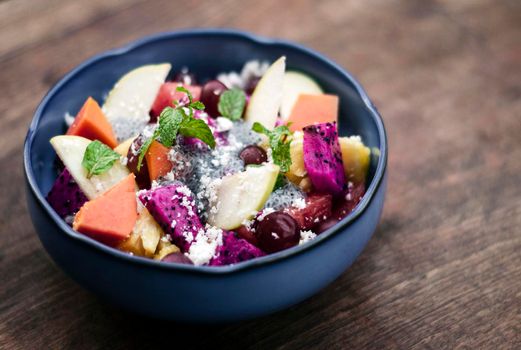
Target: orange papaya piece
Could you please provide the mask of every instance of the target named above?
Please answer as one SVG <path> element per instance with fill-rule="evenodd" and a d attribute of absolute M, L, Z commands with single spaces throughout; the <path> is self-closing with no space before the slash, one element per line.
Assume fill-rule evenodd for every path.
<path fill-rule="evenodd" d="M 325 94 L 316 95 L 306 94 L 300 94 L 292 109 L 287 121 L 292 123 L 289 127 L 291 131 L 300 131 L 303 127 L 317 123 L 337 122 L 338 116 L 338 96 Z"/>
<path fill-rule="evenodd" d="M 76 215 L 73 224 L 73 229 L 107 245 L 114 246 L 124 240 L 129 236 L 133 229 L 138 216 L 137 211 L 137 204 L 135 191 L 136 187 L 135 176 L 131 174 L 115 185 L 100 196 L 84 204 Z"/>
<path fill-rule="evenodd" d="M 93 140 L 98 140 L 103 143 L 112 148 L 117 146 L 117 140 L 111 125 L 104 114 L 99 105 L 92 97 L 89 97 L 84 104 L 78 113 L 73 123 L 68 129 L 66 134 L 80 136 Z"/>

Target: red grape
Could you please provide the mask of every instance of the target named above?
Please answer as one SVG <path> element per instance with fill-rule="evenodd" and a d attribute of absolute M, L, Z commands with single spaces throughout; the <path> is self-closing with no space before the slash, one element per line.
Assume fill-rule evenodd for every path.
<path fill-rule="evenodd" d="M 283 250 L 291 247 L 297 245 L 300 239 L 300 231 L 297 222 L 288 214 L 280 211 L 276 211 L 267 215 L 261 220 L 257 222 L 255 229 L 255 234 L 259 243 L 259 247 L 266 252 L 271 253 Z"/>
<path fill-rule="evenodd" d="M 187 264 L 192 265 L 193 263 L 189 258 L 182 253 L 180 252 L 176 252 L 167 255 L 161 259 L 161 261 L 170 263 L 174 263 Z"/>
<path fill-rule="evenodd" d="M 218 110 L 218 105 L 220 96 L 223 92 L 227 90 L 225 85 L 219 81 L 215 80 L 208 81 L 203 87 L 200 100 L 205 106 L 205 110 L 210 116 L 215 118 L 219 116 L 220 114 Z"/>
<path fill-rule="evenodd" d="M 243 161 L 245 165 L 256 164 L 261 164 L 267 161 L 267 155 L 265 150 L 260 147 L 256 145 L 248 145 L 250 146 L 246 146 L 240 153 L 239 156 Z"/>

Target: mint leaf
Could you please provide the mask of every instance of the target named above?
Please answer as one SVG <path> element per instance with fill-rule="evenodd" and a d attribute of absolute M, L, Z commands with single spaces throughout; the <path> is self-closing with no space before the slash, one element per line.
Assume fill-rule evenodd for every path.
<path fill-rule="evenodd" d="M 188 105 L 194 109 L 199 110 L 201 110 L 201 111 L 205 109 L 205 105 L 201 102 L 199 101 L 195 101 L 189 104 L 191 105 Z"/>
<path fill-rule="evenodd" d="M 82 161 L 82 165 L 87 171 L 87 179 L 95 175 L 99 175 L 109 170 L 113 165 L 115 161 L 120 159 L 120 155 L 111 149 L 111 148 L 97 140 L 90 142 L 86 149 Z"/>
<path fill-rule="evenodd" d="M 265 128 L 262 124 L 258 122 L 254 122 L 253 127 L 252 125 L 252 130 L 258 133 L 264 134 L 265 135 L 269 137 L 270 133 L 269 129 Z"/>
<path fill-rule="evenodd" d="M 284 173 L 288 171 L 291 165 L 290 145 L 291 139 L 292 134 L 287 125 L 283 125 L 276 127 L 271 131 L 258 122 L 255 122 L 252 127 L 252 130 L 258 133 L 263 134 L 267 136 L 269 140 L 269 145 L 272 151 L 273 164 L 279 165 L 280 171 Z"/>
<path fill-rule="evenodd" d="M 184 106 L 179 104 L 178 101 L 173 102 L 175 107 L 166 107 L 161 113 L 158 118 L 158 125 L 152 136 L 141 146 L 137 167 L 138 172 L 141 169 L 142 163 L 145 156 L 153 141 L 159 137 L 161 143 L 167 147 L 171 147 L 175 144 L 178 134 L 188 137 L 194 137 L 199 139 L 212 148 L 215 148 L 215 140 L 212 131 L 204 120 L 194 118 L 194 109 L 203 111 L 205 107 L 203 103 L 199 101 L 194 101 L 190 91 L 182 86 L 178 86 L 175 90 L 183 92 L 188 96 L 189 104 Z"/>
<path fill-rule="evenodd" d="M 218 110 L 221 115 L 234 121 L 239 120 L 242 116 L 246 102 L 246 98 L 245 94 L 242 90 L 236 89 L 228 90 L 221 94 L 218 105 Z"/>
<path fill-rule="evenodd" d="M 175 109 L 170 107 L 166 107 L 159 116 L 159 120 L 158 133 L 162 144 L 167 147 L 171 147 L 175 142 L 179 128 L 182 122 L 186 117 L 183 109 Z"/>
<path fill-rule="evenodd" d="M 179 133 L 187 137 L 191 137 L 198 138 L 212 148 L 215 148 L 215 139 L 211 130 L 205 121 L 200 119 L 190 118 L 185 118 L 181 124 L 179 129 Z"/>

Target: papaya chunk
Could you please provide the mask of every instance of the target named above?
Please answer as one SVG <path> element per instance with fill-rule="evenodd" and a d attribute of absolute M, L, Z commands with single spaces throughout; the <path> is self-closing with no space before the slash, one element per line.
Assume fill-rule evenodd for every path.
<path fill-rule="evenodd" d="M 133 229 L 137 219 L 137 204 L 135 192 L 136 184 L 134 175 L 131 174 L 125 178 L 100 196 L 84 204 L 76 215 L 73 224 L 73 229 L 107 245 L 115 246 L 129 236 Z"/>
<path fill-rule="evenodd" d="M 168 173 L 172 169 L 173 165 L 168 157 L 169 148 L 166 147 L 157 141 L 153 141 L 147 152 L 145 156 L 148 169 L 149 176 L 151 182 Z"/>
<path fill-rule="evenodd" d="M 89 97 L 84 104 L 78 113 L 73 123 L 68 129 L 66 134 L 69 135 L 81 136 L 91 140 L 98 140 L 103 143 L 112 148 L 117 146 L 117 141 L 111 125 L 102 111 L 98 103 L 91 97 Z"/>
<path fill-rule="evenodd" d="M 289 127 L 291 131 L 300 131 L 306 126 L 317 123 L 319 124 L 337 122 L 338 116 L 338 96 L 325 94 L 316 95 L 306 94 L 300 94 L 292 109 L 287 121 L 292 123 Z"/>

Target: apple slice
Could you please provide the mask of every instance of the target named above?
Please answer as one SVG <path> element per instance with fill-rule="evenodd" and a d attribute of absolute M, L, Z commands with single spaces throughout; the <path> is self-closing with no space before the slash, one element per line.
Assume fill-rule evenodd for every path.
<path fill-rule="evenodd" d="M 323 91 L 319 85 L 308 75 L 294 71 L 289 71 L 285 73 L 283 81 L 283 92 L 280 110 L 280 114 L 283 120 L 287 120 L 289 118 L 292 109 L 300 94 L 322 94 Z"/>
<path fill-rule="evenodd" d="M 85 195 L 91 200 L 95 198 L 128 176 L 130 171 L 117 160 L 111 168 L 105 173 L 87 178 L 87 170 L 82 166 L 82 162 L 85 151 L 91 140 L 79 136 L 65 135 L 53 137 L 50 142 L 59 157 Z"/>
<path fill-rule="evenodd" d="M 270 130 L 274 128 L 275 126 L 281 104 L 283 93 L 283 86 L 285 67 L 285 57 L 282 56 L 270 66 L 261 78 L 251 96 L 245 112 L 245 121 L 252 125 L 256 122 L 260 123 Z"/>
<path fill-rule="evenodd" d="M 279 171 L 279 166 L 272 164 L 265 164 L 261 166 L 248 166 L 246 170 L 223 178 L 216 190 L 216 199 L 215 203 L 211 203 L 212 208 L 208 219 L 209 224 L 222 229 L 229 230 L 238 228 L 244 221 L 252 218 L 264 205 L 273 190 Z"/>
<path fill-rule="evenodd" d="M 150 119 L 149 112 L 161 86 L 165 80 L 171 68 L 171 64 L 166 63 L 162 64 L 141 66 L 125 74 L 114 86 L 110 92 L 102 108 L 102 109 L 112 126 L 117 137 L 120 142 L 127 139 L 133 135 L 137 135 Z"/>

